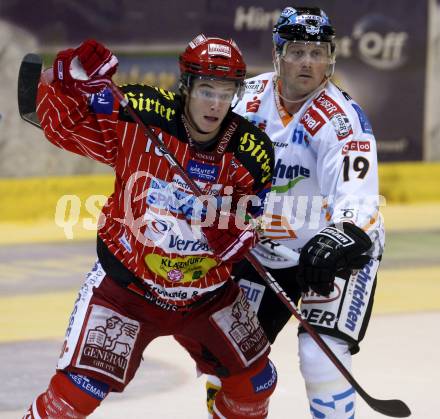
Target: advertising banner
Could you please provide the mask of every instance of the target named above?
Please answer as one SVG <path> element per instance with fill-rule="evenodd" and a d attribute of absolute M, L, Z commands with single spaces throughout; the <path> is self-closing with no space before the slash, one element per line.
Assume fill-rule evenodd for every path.
<path fill-rule="evenodd" d="M 23 28 L 35 35 L 42 50 L 52 52 L 62 47 L 72 47 L 85 39 L 93 37 L 110 45 L 121 60 L 119 81 L 144 81 L 167 88 L 176 88 L 178 79 L 177 55 L 192 38 L 201 32 L 213 36 L 232 37 L 242 49 L 251 74 L 272 69 L 271 30 L 281 11 L 288 4 L 284 1 L 243 0 L 239 2 L 220 0 L 198 0 L 190 2 L 172 1 L 162 2 L 110 1 L 91 0 L 87 2 L 44 0 L 11 0 L 0 3 L 0 18 Z M 427 45 L 428 1 L 398 0 L 384 2 L 380 0 L 365 0 L 361 2 L 346 0 L 315 0 L 312 4 L 324 8 L 335 26 L 337 35 L 337 60 L 334 81 L 358 102 L 370 119 L 378 144 L 380 161 L 420 160 L 423 156 L 423 140 Z M 311 4 L 304 1 L 295 1 L 296 6 Z"/>

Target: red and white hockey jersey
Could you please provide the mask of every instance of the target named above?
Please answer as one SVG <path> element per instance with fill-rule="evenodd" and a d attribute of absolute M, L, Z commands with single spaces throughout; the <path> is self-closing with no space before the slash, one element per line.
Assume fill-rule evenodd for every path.
<path fill-rule="evenodd" d="M 370 255 L 377 257 L 382 253 L 384 242 L 383 224 L 379 211 L 378 180 L 376 143 L 370 123 L 360 106 L 346 93 L 330 82 L 305 102 L 299 111 L 292 116 L 283 108 L 275 91 L 275 73 L 265 73 L 246 81 L 246 89 L 244 97 L 234 109 L 269 135 L 275 147 L 275 166 L 271 194 L 267 197 L 266 212 L 267 216 L 266 235 L 297 251 L 313 236 L 328 224 L 343 221 L 351 221 L 368 233 L 374 244 Z M 260 259 L 266 266 L 279 267 L 283 265 L 265 258 L 260 255 Z"/>

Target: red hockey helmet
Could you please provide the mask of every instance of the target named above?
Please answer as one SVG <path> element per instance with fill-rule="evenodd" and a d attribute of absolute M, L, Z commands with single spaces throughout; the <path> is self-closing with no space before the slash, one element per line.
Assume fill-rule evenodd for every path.
<path fill-rule="evenodd" d="M 246 74 L 246 66 L 240 50 L 233 40 L 225 40 L 221 38 L 210 37 L 200 34 L 190 42 L 184 52 L 179 56 L 179 60 L 181 76 L 181 81 L 183 85 L 189 87 L 189 82 L 192 76 L 214 79 L 236 81 L 240 86 L 243 82 Z"/>

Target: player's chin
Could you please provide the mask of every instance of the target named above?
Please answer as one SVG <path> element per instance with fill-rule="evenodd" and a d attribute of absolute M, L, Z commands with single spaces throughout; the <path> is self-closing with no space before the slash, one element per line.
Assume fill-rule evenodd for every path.
<path fill-rule="evenodd" d="M 300 79 L 297 85 L 297 90 L 301 92 L 304 96 L 310 93 L 316 89 L 319 85 L 319 83 L 315 80 L 311 78 L 303 78 L 301 79 Z"/>

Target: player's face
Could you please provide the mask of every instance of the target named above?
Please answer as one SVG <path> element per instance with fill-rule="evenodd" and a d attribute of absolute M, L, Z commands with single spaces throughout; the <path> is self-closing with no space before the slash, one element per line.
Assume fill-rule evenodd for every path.
<path fill-rule="evenodd" d="M 280 76 L 282 84 L 283 94 L 294 100 L 299 99 L 307 95 L 316 89 L 323 81 L 331 61 L 330 47 L 328 43 L 310 42 L 295 42 L 287 42 L 279 60 L 280 66 Z"/>
<path fill-rule="evenodd" d="M 232 81 L 207 80 L 203 79 L 198 79 L 194 81 L 190 93 L 188 109 L 193 120 L 200 130 L 208 133 L 216 131 L 220 126 L 228 111 L 237 89 L 236 84 Z"/>

